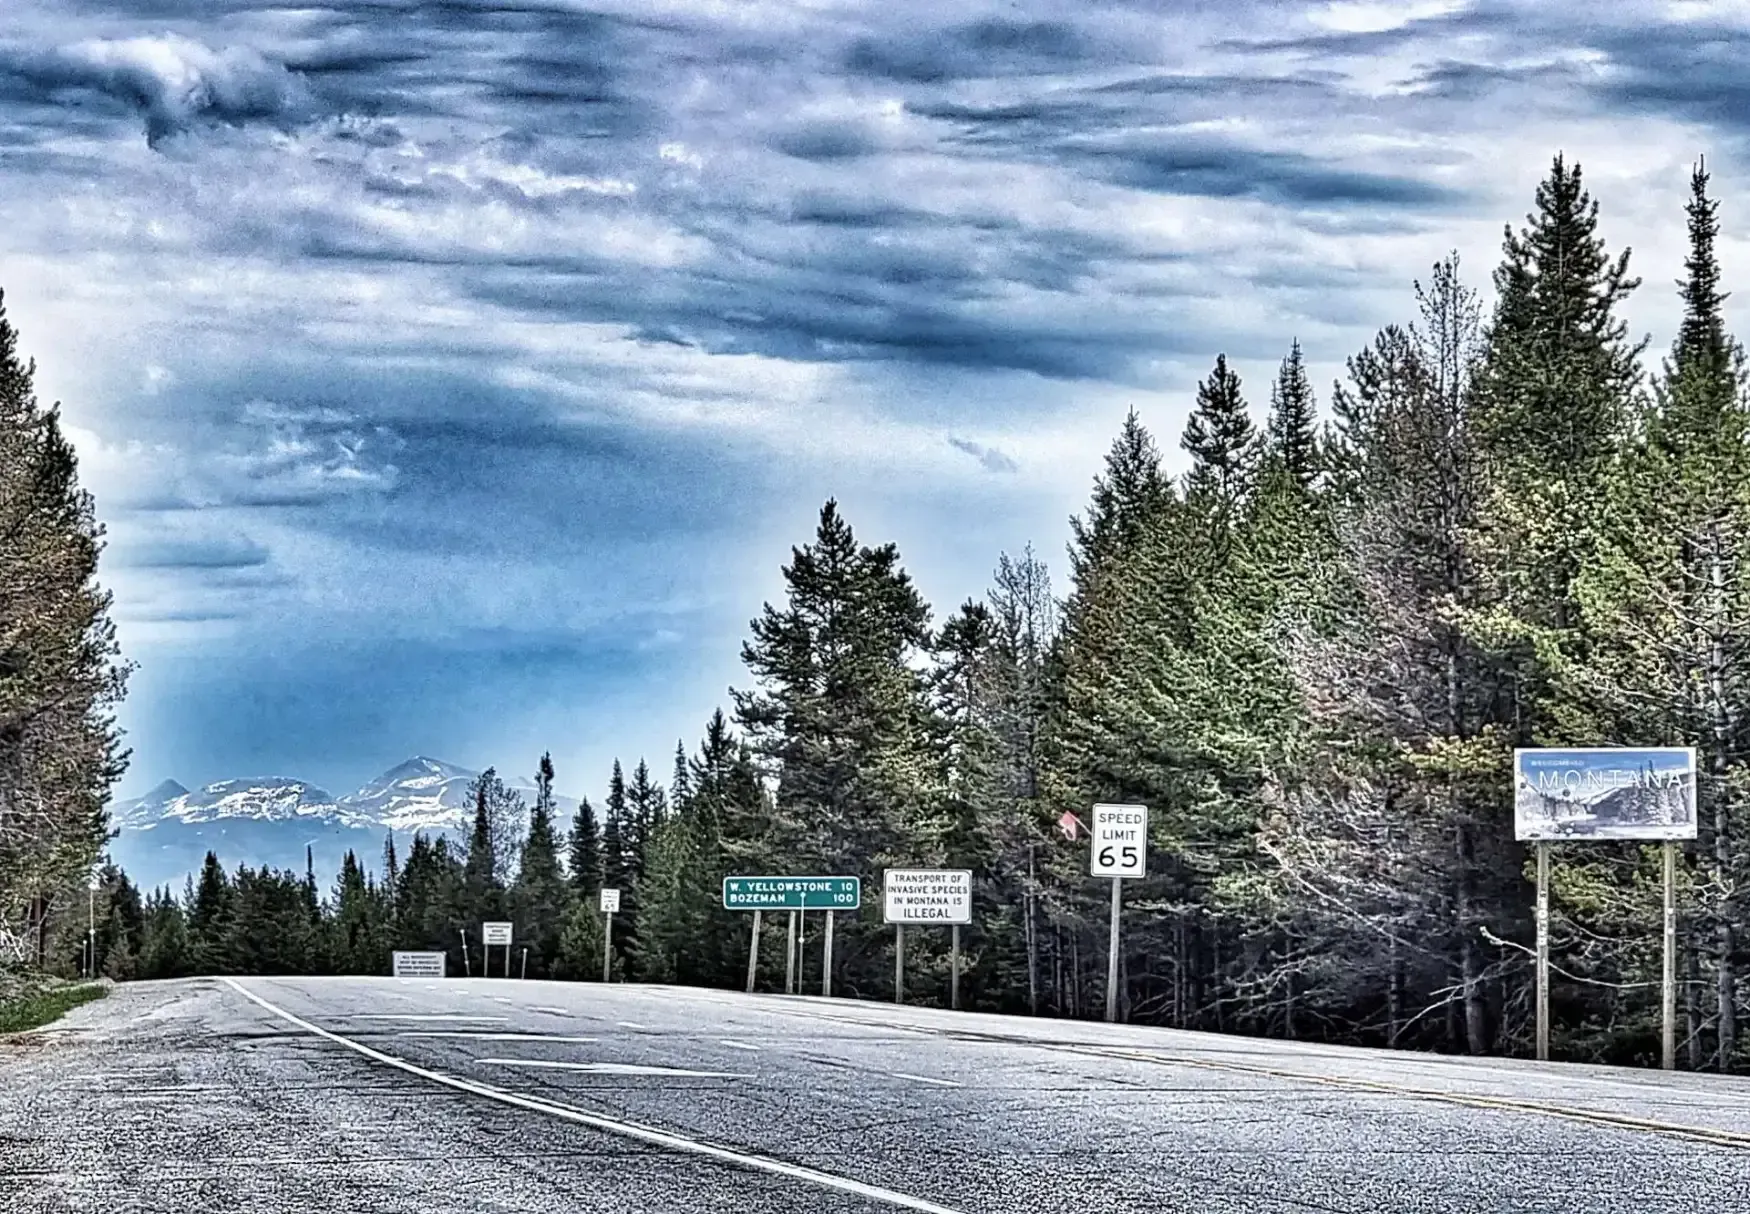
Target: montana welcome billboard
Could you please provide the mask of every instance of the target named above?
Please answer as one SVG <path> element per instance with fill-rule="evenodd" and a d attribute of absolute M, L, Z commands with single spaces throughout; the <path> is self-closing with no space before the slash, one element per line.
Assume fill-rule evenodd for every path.
<path fill-rule="evenodd" d="M 1622 748 L 1520 749 L 1515 751 L 1515 838 L 1526 841 L 1590 840 L 1679 840 L 1697 837 L 1696 751 L 1692 748 L 1669 747 L 1640 749 Z"/>

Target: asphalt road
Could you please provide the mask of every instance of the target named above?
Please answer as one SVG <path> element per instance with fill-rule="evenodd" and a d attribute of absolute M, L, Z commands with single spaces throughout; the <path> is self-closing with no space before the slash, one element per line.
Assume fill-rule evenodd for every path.
<path fill-rule="evenodd" d="M 10 1214 L 283 1212 L 725 1214 L 890 1214 L 894 1211 L 1242 1214 L 1530 1211 L 1649 1214 L 1750 1209 L 1750 1082 L 1715 1077 L 1392 1054 L 1103 1025 L 1027 1020 L 834 1001 L 597 984 L 357 978 L 210 980 L 124 986 L 44 1032 L 0 1041 L 0 1209 Z"/>

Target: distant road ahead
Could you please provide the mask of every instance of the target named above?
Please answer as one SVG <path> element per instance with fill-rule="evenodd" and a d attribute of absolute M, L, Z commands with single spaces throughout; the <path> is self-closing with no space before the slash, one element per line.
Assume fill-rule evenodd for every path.
<path fill-rule="evenodd" d="M 431 1214 L 870 1214 L 903 1210 L 980 1214 L 1240 1214 L 1529 1211 L 1652 1214 L 1750 1209 L 1750 1082 L 1712 1077 L 1412 1056 L 1080 1023 L 1024 1020 L 845 1002 L 594 984 L 356 979 L 201 980 L 124 986 L 44 1033 L 0 1043 L 0 1209 L 12 1214 L 218 1214 L 223 1211 Z"/>

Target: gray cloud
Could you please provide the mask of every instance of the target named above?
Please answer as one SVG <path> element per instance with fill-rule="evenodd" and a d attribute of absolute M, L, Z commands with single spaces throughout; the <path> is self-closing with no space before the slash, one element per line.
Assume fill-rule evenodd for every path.
<path fill-rule="evenodd" d="M 1080 26 L 1061 21 L 1032 21 L 990 17 L 943 29 L 927 29 L 901 34 L 856 38 L 843 56 L 846 67 L 854 73 L 907 83 L 926 84 L 1057 71 L 1086 65 L 1116 48 L 1103 47 Z"/>
<path fill-rule="evenodd" d="M 226 536 L 156 536 L 117 547 L 116 558 L 120 567 L 139 569 L 179 569 L 203 571 L 254 569 L 266 565 L 271 558 L 269 549 L 241 534 Z"/>
<path fill-rule="evenodd" d="M 0 72 L 13 80 L 13 96 L 21 83 L 43 100 L 76 100 L 80 94 L 96 94 L 136 110 L 144 117 L 148 142 L 153 143 L 202 123 L 296 122 L 312 116 L 317 104 L 305 81 L 246 45 L 215 48 L 179 34 L 113 39 L 92 39 L 51 48 L 0 47 Z"/>
<path fill-rule="evenodd" d="M 1019 471 L 1019 465 L 1010 457 L 995 448 L 987 447 L 959 437 L 949 437 L 949 444 L 956 449 L 973 457 L 988 471 L 995 473 L 1013 473 Z"/>

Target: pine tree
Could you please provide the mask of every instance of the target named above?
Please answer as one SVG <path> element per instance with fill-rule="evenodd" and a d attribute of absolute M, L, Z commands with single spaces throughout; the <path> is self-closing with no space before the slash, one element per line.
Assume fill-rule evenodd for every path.
<path fill-rule="evenodd" d="M 1271 411 L 1267 433 L 1267 448 L 1293 482 L 1304 490 L 1310 487 L 1321 471 L 1316 426 L 1316 406 L 1312 389 L 1305 372 L 1300 343 L 1296 338 L 1272 388 Z"/>
<path fill-rule="evenodd" d="M 471 792 L 475 812 L 464 868 L 464 890 L 465 912 L 471 925 L 501 919 L 505 909 L 505 860 L 501 853 L 503 838 L 501 805 L 504 789 L 493 768 L 489 768 L 474 782 Z"/>
<path fill-rule="evenodd" d="M 181 977 L 195 971 L 184 909 L 167 888 L 156 891 L 147 901 L 145 921 L 141 938 L 138 976 L 143 979 L 159 979 Z"/>
<path fill-rule="evenodd" d="M 187 912 L 188 927 L 193 962 L 201 973 L 220 974 L 229 972 L 231 959 L 227 947 L 233 908 L 233 893 L 228 877 L 214 852 L 209 850 L 206 854 L 197 886 L 193 888 Z"/>
<path fill-rule="evenodd" d="M 602 856 L 603 884 L 605 888 L 626 889 L 631 883 L 631 872 L 629 811 L 622 765 L 616 757 L 613 766 L 605 808 L 605 819 L 602 838 Z"/>
<path fill-rule="evenodd" d="M 568 845 L 568 881 L 576 898 L 593 903 L 602 887 L 603 856 L 601 832 L 593 805 L 586 797 L 581 799 L 570 830 Z"/>
<path fill-rule="evenodd" d="M 1172 487 L 1162 471 L 1160 454 L 1153 439 L 1132 408 L 1105 459 L 1103 472 L 1096 480 L 1088 513 L 1071 519 L 1070 571 L 1075 600 L 1087 601 L 1095 594 L 1094 584 L 1103 570 L 1135 546 L 1149 520 L 1169 499 Z"/>
<path fill-rule="evenodd" d="M 622 914 L 617 916 L 614 941 L 615 965 L 623 967 L 630 961 L 634 936 L 626 923 L 635 913 L 637 901 L 636 880 L 636 825 L 633 821 L 621 761 L 616 758 L 613 763 L 608 795 L 605 804 L 605 819 L 602 838 L 602 888 L 619 890 Z"/>
<path fill-rule="evenodd" d="M 672 811 L 677 813 L 682 812 L 692 792 L 692 783 L 689 759 L 683 742 L 677 741 L 670 787 L 668 804 Z"/>
<path fill-rule="evenodd" d="M 784 570 L 788 598 L 781 608 L 767 603 L 743 649 L 744 661 L 759 683 L 757 691 L 734 691 L 740 721 L 775 785 L 774 811 L 761 847 L 784 869 L 861 875 L 870 880 L 886 865 L 928 863 L 939 854 L 944 823 L 940 813 L 926 679 L 916 665 L 930 640 L 929 608 L 901 567 L 895 546 L 861 547 L 834 500 L 823 506 L 813 544 L 792 550 L 793 561 Z M 857 950 L 868 929 L 849 923 L 844 957 L 875 957 Z M 871 964 L 863 979 L 875 983 L 887 967 Z"/>
<path fill-rule="evenodd" d="M 530 829 L 512 899 L 517 934 L 528 949 L 530 975 L 543 978 L 551 973 L 559 951 L 560 935 L 569 900 L 565 880 L 559 864 L 557 840 L 553 826 L 554 797 L 552 789 L 554 770 L 550 756 L 544 753 L 537 774 L 537 798 L 530 817 Z"/>
<path fill-rule="evenodd" d="M 1189 418 L 1180 444 L 1194 459 L 1185 481 L 1186 497 L 1210 518 L 1218 537 L 1224 536 L 1253 490 L 1257 471 L 1259 439 L 1242 393 L 1240 377 L 1228 367 L 1225 355 L 1219 355 L 1210 378 L 1199 384 L 1195 406 Z"/>
<path fill-rule="evenodd" d="M 6 539 L 0 546 L 0 966 L 45 959 L 38 954 L 44 934 L 35 929 L 49 918 L 57 892 L 81 896 L 106 840 L 105 802 L 127 762 L 111 712 L 124 693 L 128 667 L 119 660 L 108 596 L 95 582 L 103 535 L 90 495 L 79 487 L 76 455 L 62 429 L 58 406 L 43 408 L 34 395 L 35 366 L 22 357 L 0 293 L 0 532 Z"/>

